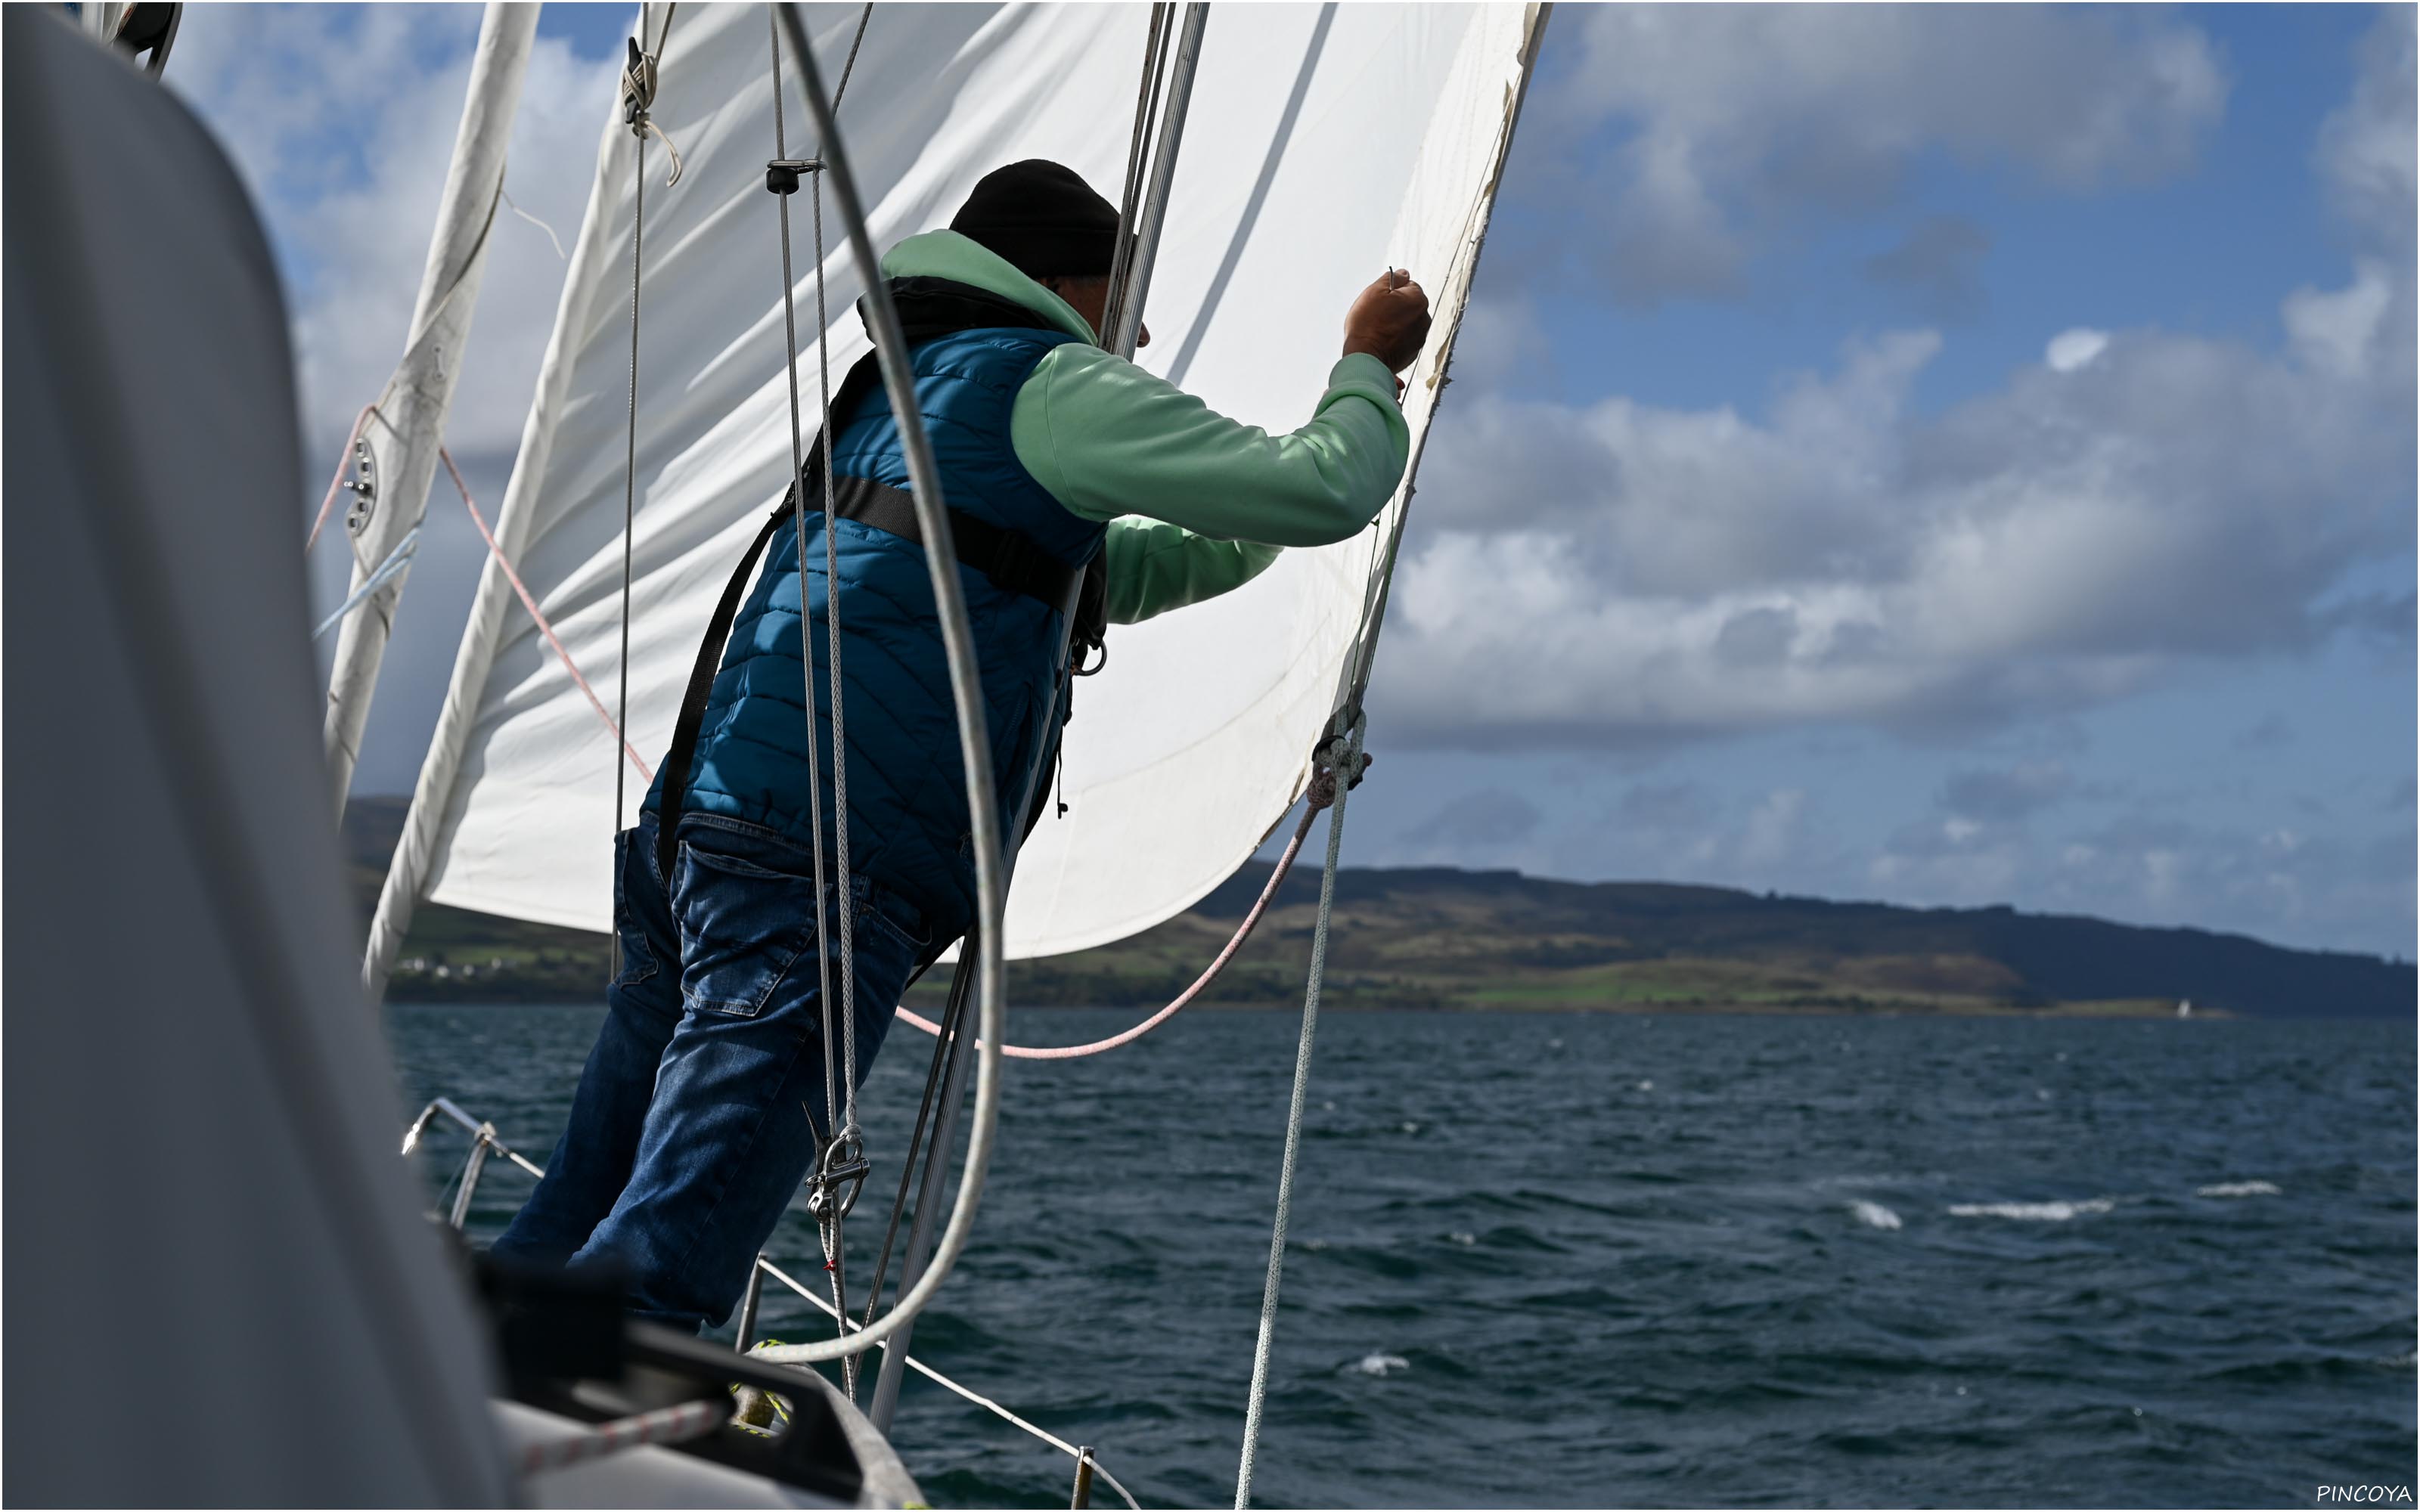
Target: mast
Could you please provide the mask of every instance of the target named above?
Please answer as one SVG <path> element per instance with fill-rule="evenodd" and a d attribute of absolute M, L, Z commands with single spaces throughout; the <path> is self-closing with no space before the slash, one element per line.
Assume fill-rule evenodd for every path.
<path fill-rule="evenodd" d="M 486 263 L 489 233 L 500 200 L 509 137 L 538 16 L 538 5 L 490 3 L 485 10 L 461 120 L 403 358 L 378 401 L 378 413 L 360 434 L 367 473 L 347 522 L 354 557 L 350 588 L 357 593 L 374 573 L 392 562 L 422 520 Z M 328 693 L 322 739 L 339 813 L 346 799 L 383 655 L 410 570 L 407 553 L 390 579 L 342 622 Z"/>

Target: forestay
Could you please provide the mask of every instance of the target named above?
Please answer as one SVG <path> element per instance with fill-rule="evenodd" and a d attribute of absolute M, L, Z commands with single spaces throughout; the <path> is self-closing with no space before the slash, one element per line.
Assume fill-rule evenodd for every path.
<path fill-rule="evenodd" d="M 1436 299 L 1438 321 L 1405 399 L 1416 447 L 1429 419 L 1509 132 L 1535 11 L 1522 6 L 1326 5 L 1213 10 L 1145 318 L 1154 339 L 1140 360 L 1230 415 L 1280 431 L 1304 423 L 1338 350 L 1342 313 L 1356 291 L 1388 266 L 1411 269 Z M 1188 907 L 1248 858 L 1303 789 L 1313 745 L 1341 694 L 1373 570 L 1404 498 L 1370 532 L 1329 548 L 1291 550 L 1259 580 L 1224 599 L 1111 634 L 1108 670 L 1078 684 L 1065 751 L 1065 816 L 1047 816 L 1020 854 L 1006 927 L 1011 955 L 1068 951 L 1126 936 Z M 762 184 L 772 138 L 768 23 L 755 6 L 680 6 L 673 17 L 653 115 L 685 159 L 677 187 L 647 186 L 628 733 L 651 762 L 668 744 L 686 673 L 721 583 L 784 486 L 788 461 L 776 208 Z M 1113 194 L 1124 168 L 1148 15 L 1145 6 L 881 7 L 875 10 L 841 119 L 880 246 L 943 224 L 980 176 L 1019 158 L 1056 158 Z M 608 928 L 615 748 L 607 731 L 492 565 L 481 586 L 414 811 L 435 902 L 594 931 Z M 497 533 L 570 654 L 593 682 L 615 676 L 619 629 L 632 139 L 615 116 L 603 133 L 594 190 Z M 852 306 L 862 286 L 835 229 L 826 242 L 834 380 L 868 346 Z M 809 8 L 818 54 L 833 71 L 860 16 L 855 5 Z M 816 355 L 802 331 L 800 385 L 814 412 Z M 812 321 L 814 270 L 800 267 L 800 313 Z"/>

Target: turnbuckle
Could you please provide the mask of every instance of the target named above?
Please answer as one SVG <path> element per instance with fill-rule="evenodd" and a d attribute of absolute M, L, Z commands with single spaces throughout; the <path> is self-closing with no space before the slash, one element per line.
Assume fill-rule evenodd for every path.
<path fill-rule="evenodd" d="M 819 1225 L 833 1217 L 845 1217 L 856 1206 L 871 1169 L 861 1140 L 845 1134 L 824 1146 L 808 1183 L 807 1207 Z"/>

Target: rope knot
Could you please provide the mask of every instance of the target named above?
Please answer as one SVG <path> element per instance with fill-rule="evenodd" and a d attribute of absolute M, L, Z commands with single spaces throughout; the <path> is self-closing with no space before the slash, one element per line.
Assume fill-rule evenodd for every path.
<path fill-rule="evenodd" d="M 665 188 L 675 186 L 682 177 L 683 165 L 675 145 L 651 119 L 651 111 L 656 99 L 659 79 L 658 55 L 643 52 L 636 39 L 627 39 L 628 51 L 626 67 L 621 77 L 620 93 L 625 122 L 633 135 L 643 141 L 651 134 L 662 143 L 673 162 Z"/>
<path fill-rule="evenodd" d="M 1305 793 L 1309 810 L 1314 812 L 1333 806 L 1338 795 L 1339 764 L 1348 748 L 1344 741 L 1339 740 L 1324 747 L 1315 759 L 1314 771 Z M 1375 757 L 1364 751 L 1358 756 L 1346 788 L 1357 787 Z"/>
<path fill-rule="evenodd" d="M 1323 765 L 1315 769 L 1306 794 L 1309 808 L 1315 812 L 1332 806 L 1337 795 L 1336 774 L 1332 768 Z"/>
<path fill-rule="evenodd" d="M 628 55 L 620 85 L 620 95 L 626 123 L 635 135 L 644 135 L 649 126 L 648 116 L 654 102 L 659 82 L 658 58 L 642 51 L 636 39 L 627 39 Z"/>

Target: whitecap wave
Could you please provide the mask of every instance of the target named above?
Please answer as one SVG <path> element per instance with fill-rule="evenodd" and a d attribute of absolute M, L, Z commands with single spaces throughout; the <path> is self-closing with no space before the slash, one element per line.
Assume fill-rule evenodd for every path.
<path fill-rule="evenodd" d="M 2034 1222 L 2068 1222 L 2081 1215 L 2107 1212 L 2115 1207 L 2114 1199 L 2102 1198 L 2069 1202 L 2004 1202 L 1951 1205 L 1947 1211 L 1955 1217 L 1994 1217 Z"/>
<path fill-rule="evenodd" d="M 2196 1195 L 2203 1197 L 2230 1198 L 2282 1195 L 2282 1189 L 2267 1180 L 2251 1180 L 2224 1182 L 2202 1186 L 2196 1189 Z"/>
<path fill-rule="evenodd" d="M 1879 1203 L 1861 1199 L 1854 1201 L 1849 1205 L 1851 1211 L 1860 1223 L 1878 1230 L 1897 1230 L 1902 1228 L 1902 1219 L 1894 1211 Z"/>
<path fill-rule="evenodd" d="M 1462 1246 L 1474 1246 L 1478 1240 L 1474 1233 L 1466 1231 L 1452 1231 L 1447 1236 L 1450 1242 Z"/>
<path fill-rule="evenodd" d="M 1409 1370 L 1410 1363 L 1400 1355 L 1374 1352 L 1365 1356 L 1346 1368 L 1351 1372 L 1384 1378 L 1393 1374 Z"/>

